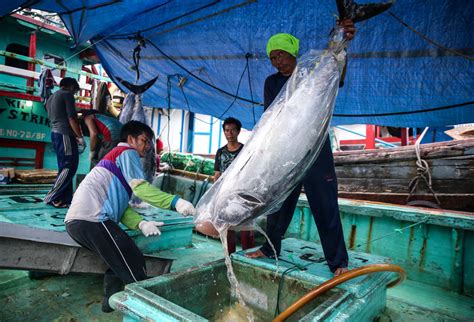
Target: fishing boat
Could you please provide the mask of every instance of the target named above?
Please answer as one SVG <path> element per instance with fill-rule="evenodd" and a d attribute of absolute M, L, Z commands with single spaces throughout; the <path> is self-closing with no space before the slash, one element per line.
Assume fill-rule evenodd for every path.
<path fill-rule="evenodd" d="M 59 20 L 55 21 L 32 11 L 27 11 L 22 14 L 15 13 L 2 19 L 0 62 L 0 95 L 1 120 L 0 139 L 0 167 L 10 169 L 10 172 L 4 172 L 2 177 L 4 182 L 10 182 L 16 174 L 11 169 L 24 170 L 17 173 L 17 178 L 24 182 L 35 183 L 53 182 L 55 177 L 56 161 L 50 138 L 50 122 L 41 95 L 38 80 L 43 71 L 49 70 L 57 86 L 62 77 L 73 77 L 79 80 L 81 90 L 76 99 L 76 109 L 90 109 L 92 105 L 92 81 L 95 80 L 110 84 L 112 80 L 100 74 L 96 67 L 99 62 L 97 55 L 83 45 L 80 55 L 70 51 L 70 35 Z M 84 174 L 88 172 L 87 157 L 82 153 L 77 174 Z M 53 171 L 41 170 L 48 169 Z"/>
<path fill-rule="evenodd" d="M 474 140 L 468 139 L 424 144 L 420 145 L 418 154 L 415 145 L 380 149 L 373 149 L 354 151 L 340 151 L 334 153 L 334 158 L 339 187 L 339 195 L 344 198 L 385 202 L 399 204 L 419 205 L 427 207 L 474 212 L 474 179 L 473 175 L 474 163 Z"/>
<path fill-rule="evenodd" d="M 155 176 L 153 185 L 196 204 L 212 184 L 212 160 L 207 158 L 223 145 L 222 119 L 236 115 L 250 132 L 262 113 L 260 96 L 265 76 L 273 72 L 264 52 L 266 40 L 284 25 L 301 38 L 301 51 L 324 47 L 325 39 L 315 37 L 314 30 L 329 30 L 334 24 L 335 3 L 286 2 L 222 1 L 152 1 L 139 3 L 126 0 L 109 2 L 93 1 L 74 3 L 59 1 L 37 1 L 26 10 L 24 1 L 12 1 L 0 5 L 2 44 L 0 55 L 0 159 L 1 163 L 0 208 L 0 320 L 168 321 L 245 320 L 250 313 L 258 321 L 268 321 L 283 314 L 291 320 L 408 321 L 471 321 L 474 316 L 474 263 L 469 255 L 474 246 L 474 219 L 472 200 L 472 140 L 420 145 L 417 155 L 415 144 L 398 148 L 335 153 L 340 193 L 340 213 L 350 258 L 349 269 L 362 276 L 335 280 L 327 267 L 306 197 L 303 192 L 285 238 L 280 259 L 249 259 L 244 255 L 265 240 L 259 234 L 228 238 L 226 247 L 235 249 L 230 258 L 245 307 L 239 307 L 238 296 L 228 282 L 222 242 L 195 232 L 193 220 L 171 211 L 148 208 L 136 209 L 147 218 L 164 222 L 161 236 L 145 237 L 134 231 L 127 231 L 145 255 L 150 279 L 131 284 L 110 299 L 114 313 L 101 313 L 102 290 L 100 285 L 105 266 L 97 256 L 75 243 L 65 232 L 63 220 L 66 211 L 41 203 L 55 176 L 55 158 L 49 139 L 48 121 L 36 82 L 43 66 L 51 68 L 56 79 L 70 75 L 80 81 L 81 91 L 76 108 L 91 108 L 90 79 L 116 84 L 123 92 L 129 92 L 119 78 L 137 86 L 157 77 L 156 83 L 142 95 L 148 123 L 165 144 L 170 156 L 178 152 L 195 153 L 183 156 L 181 169 Z M 472 43 L 460 21 L 469 21 L 472 3 L 442 5 L 400 0 L 391 13 L 361 26 L 349 56 L 350 62 L 344 88 L 340 89 L 332 125 L 361 124 L 386 124 L 405 127 L 420 127 L 474 122 L 472 107 L 471 65 Z M 410 181 L 418 176 L 417 159 L 425 160 L 430 168 L 431 190 L 419 176 L 418 189 L 411 191 Z M 454 47 L 432 49 L 417 33 L 429 32 Z M 314 292 L 324 292 L 300 309 L 293 305 Z M 89 160 L 82 154 L 78 178 L 89 172 Z M 424 12 L 423 19 L 409 23 L 413 7 Z M 66 29 L 54 24 L 55 18 L 39 9 L 58 13 Z M 94 69 L 100 61 L 108 76 Z M 428 80 L 433 86 L 421 86 Z"/>
<path fill-rule="evenodd" d="M 5 304 L 7 321 L 25 318 L 44 319 L 67 318 L 117 320 L 136 320 L 149 319 L 158 321 L 164 319 L 214 320 L 215 316 L 229 308 L 236 300 L 230 292 L 224 268 L 223 253 L 219 242 L 192 232 L 193 222 L 172 212 L 154 209 L 140 210 L 144 216 L 165 221 L 162 238 L 145 238 L 134 235 L 138 245 L 147 254 L 147 261 L 156 261 L 150 267 L 158 268 L 158 277 L 133 284 L 113 297 L 112 305 L 119 312 L 104 317 L 99 314 L 101 294 L 95 286 L 102 266 L 67 237 L 62 220 L 65 211 L 51 208 L 37 201 L 44 191 L 39 186 L 23 188 L 16 185 L 2 186 L 1 198 L 0 231 L 2 249 L 0 263 L 2 267 L 68 274 L 30 281 L 23 272 L 2 271 L 4 290 L 0 299 Z M 355 269 L 371 264 L 389 263 L 401 266 L 407 273 L 407 280 L 392 289 L 386 289 L 386 285 L 395 278 L 391 273 L 376 273 L 369 277 L 348 282 L 337 287 L 300 312 L 296 316 L 326 320 L 337 318 L 368 320 L 379 318 L 402 321 L 415 317 L 419 320 L 468 320 L 472 319 L 473 289 L 471 269 L 473 264 L 467 255 L 473 246 L 474 215 L 470 213 L 431 209 L 341 198 L 339 202 L 345 235 L 350 257 L 350 268 Z M 261 321 L 272 319 L 277 307 L 282 311 L 300 297 L 332 277 L 326 265 L 308 203 L 302 194 L 285 239 L 279 265 L 272 259 L 248 259 L 243 254 L 252 248 L 232 254 L 232 262 L 242 285 L 244 297 Z M 156 178 L 154 184 L 172 193 L 180 193 L 191 201 L 198 196 L 193 191 L 207 186 L 207 181 L 166 174 Z M 53 311 L 40 307 L 18 313 L 19 305 L 29 305 L 42 301 L 48 305 L 57 305 L 44 298 L 46 294 L 70 309 Z M 91 283 L 89 288 L 75 288 L 75 283 Z M 13 229 L 21 224 L 21 230 Z"/>

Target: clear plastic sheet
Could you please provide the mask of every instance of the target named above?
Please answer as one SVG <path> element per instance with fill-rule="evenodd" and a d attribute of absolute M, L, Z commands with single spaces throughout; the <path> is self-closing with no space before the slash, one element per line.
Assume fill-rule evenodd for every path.
<path fill-rule="evenodd" d="M 228 226 L 249 225 L 255 217 L 275 211 L 300 181 L 311 164 L 315 161 L 324 142 L 334 106 L 340 79 L 340 68 L 345 60 L 345 52 L 340 47 L 322 52 L 312 51 L 301 57 L 293 74 L 267 111 L 262 116 L 255 128 L 251 137 L 238 156 L 220 178 L 202 198 L 197 205 L 196 223 L 211 222 L 218 231 Z"/>

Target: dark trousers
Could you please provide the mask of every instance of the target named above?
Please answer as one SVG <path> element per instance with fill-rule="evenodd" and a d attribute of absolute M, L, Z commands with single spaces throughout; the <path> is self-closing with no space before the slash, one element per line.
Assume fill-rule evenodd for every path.
<path fill-rule="evenodd" d="M 116 141 L 101 141 L 99 145 L 100 147 L 96 149 L 97 150 L 97 156 L 96 158 L 91 160 L 91 162 L 90 169 L 91 169 L 97 165 L 103 158 L 103 157 L 119 144 L 119 140 L 114 140 Z"/>
<path fill-rule="evenodd" d="M 348 259 L 339 212 L 337 194 L 337 181 L 332 153 L 329 138 L 327 138 L 321 151 L 317 159 L 307 172 L 301 183 L 296 187 L 284 202 L 281 207 L 276 213 L 272 214 L 267 217 L 267 233 L 276 250 L 278 256 L 281 250 L 281 241 L 293 217 L 302 186 L 304 186 L 305 191 L 319 234 L 325 257 L 330 268 L 333 272 L 338 268 L 347 267 Z M 272 249 L 268 242 L 262 246 L 261 251 L 268 257 L 274 257 Z"/>
<path fill-rule="evenodd" d="M 77 171 L 79 159 L 78 148 L 76 140 L 74 136 L 65 135 L 53 132 L 51 134 L 52 144 L 57 155 L 58 173 L 54 185 L 44 198 L 44 202 L 49 204 L 51 203 L 60 201 L 67 204 L 71 203 L 73 195 L 73 179 Z"/>
<path fill-rule="evenodd" d="M 68 233 L 76 242 L 100 256 L 108 266 L 112 272 L 108 271 L 105 277 L 106 282 L 113 274 L 120 279 L 124 284 L 127 284 L 145 279 L 147 277 L 144 257 L 142 253 L 131 238 L 114 222 L 110 220 L 103 222 L 91 222 L 80 220 L 74 220 L 65 224 Z"/>

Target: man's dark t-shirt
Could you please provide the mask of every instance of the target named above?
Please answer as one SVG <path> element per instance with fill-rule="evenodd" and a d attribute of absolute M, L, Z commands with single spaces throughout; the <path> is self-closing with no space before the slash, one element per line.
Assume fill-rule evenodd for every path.
<path fill-rule="evenodd" d="M 266 110 L 272 103 L 282 88 L 290 77 L 291 76 L 285 76 L 282 74 L 278 72 L 267 77 L 264 84 L 264 110 Z"/>
<path fill-rule="evenodd" d="M 46 107 L 48 114 L 48 116 L 51 121 L 51 128 L 52 132 L 58 133 L 66 135 L 75 135 L 70 125 L 69 120 L 71 118 L 76 118 L 77 116 L 75 105 L 75 101 L 74 96 L 71 92 L 61 89 L 51 95 L 46 103 Z"/>
<path fill-rule="evenodd" d="M 287 81 L 291 76 L 285 76 L 279 72 L 271 75 L 266 78 L 264 85 L 264 111 L 270 106 L 280 91 Z M 343 82 L 342 77 L 340 82 L 339 87 L 342 87 L 344 83 Z"/>
<path fill-rule="evenodd" d="M 227 149 L 227 145 L 224 146 L 218 149 L 216 154 L 215 161 L 214 169 L 215 171 L 224 172 L 230 165 L 242 149 L 244 145 L 242 144 L 239 149 L 235 150 L 237 151 L 232 151 L 232 152 Z"/>

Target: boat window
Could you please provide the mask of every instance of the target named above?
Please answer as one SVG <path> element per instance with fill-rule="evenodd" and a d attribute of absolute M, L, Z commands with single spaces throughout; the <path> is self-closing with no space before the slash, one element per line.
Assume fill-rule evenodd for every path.
<path fill-rule="evenodd" d="M 65 63 L 64 58 L 54 55 L 50 54 L 46 54 L 43 56 L 43 60 L 46 62 L 47 62 L 60 65 L 65 65 Z M 61 77 L 61 70 L 57 69 L 52 69 L 52 72 L 53 76 L 60 77 Z"/>
<path fill-rule="evenodd" d="M 7 44 L 6 51 L 9 52 L 25 56 L 29 56 L 29 47 L 15 43 Z M 5 65 L 8 66 L 24 69 L 28 69 L 28 62 L 14 58 L 10 57 L 5 57 Z"/>

